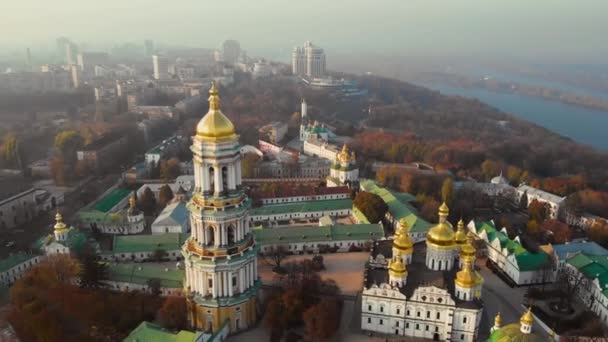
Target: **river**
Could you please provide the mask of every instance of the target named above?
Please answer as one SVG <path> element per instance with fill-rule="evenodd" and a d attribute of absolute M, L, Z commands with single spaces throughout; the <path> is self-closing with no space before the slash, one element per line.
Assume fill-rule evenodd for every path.
<path fill-rule="evenodd" d="M 521 95 L 492 92 L 484 89 L 462 88 L 431 83 L 420 85 L 438 91 L 446 95 L 457 95 L 477 99 L 500 110 L 537 124 L 553 131 L 561 135 L 566 136 L 580 143 L 592 146 L 603 151 L 608 151 L 608 112 L 599 111 Z"/>

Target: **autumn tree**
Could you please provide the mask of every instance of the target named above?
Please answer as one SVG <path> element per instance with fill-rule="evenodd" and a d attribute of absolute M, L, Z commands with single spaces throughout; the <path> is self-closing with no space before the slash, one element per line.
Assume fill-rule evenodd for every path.
<path fill-rule="evenodd" d="M 12 134 L 8 134 L 4 137 L 2 149 L 2 157 L 8 166 L 13 167 L 20 168 L 22 167 L 21 154 L 20 147 L 18 139 L 16 135 L 11 133 Z"/>
<path fill-rule="evenodd" d="M 290 254 L 286 245 L 272 245 L 267 247 L 262 256 L 264 261 L 268 264 L 272 266 L 273 272 L 280 273 L 285 273 L 281 265 L 283 261 Z"/>
<path fill-rule="evenodd" d="M 557 220 L 551 219 L 544 221 L 540 226 L 540 230 L 551 232 L 552 236 L 552 243 L 557 244 L 563 244 L 569 241 L 571 237 L 572 233 L 572 229 L 566 224 Z"/>
<path fill-rule="evenodd" d="M 437 200 L 433 199 L 434 198 L 425 197 L 425 198 L 424 202 L 422 202 L 420 210 L 420 215 L 426 220 L 430 222 L 437 222 L 438 220 L 438 211 L 440 204 Z"/>
<path fill-rule="evenodd" d="M 453 195 L 454 190 L 454 186 L 453 181 L 451 177 L 447 177 L 444 181 L 441 188 L 441 195 L 442 201 L 448 205 L 448 206 L 452 204 L 454 193 Z"/>
<path fill-rule="evenodd" d="M 174 197 L 174 195 L 172 189 L 166 184 L 161 187 L 159 191 L 159 195 L 158 204 L 160 208 L 164 208 Z M 144 192 L 144 196 L 146 195 Z"/>
<path fill-rule="evenodd" d="M 303 317 L 305 323 L 307 335 L 315 341 L 327 341 L 337 330 L 339 326 L 340 312 L 339 304 L 334 298 L 323 298 L 321 301 L 304 312 Z"/>
<path fill-rule="evenodd" d="M 586 231 L 587 236 L 593 241 L 607 248 L 608 248 L 608 223 L 604 220 L 598 219 L 600 220 L 595 220 L 592 224 Z"/>
<path fill-rule="evenodd" d="M 170 159 L 164 162 L 164 160 L 160 162 L 160 178 L 167 182 L 176 178 L 181 174 L 179 159 L 175 158 Z"/>
<path fill-rule="evenodd" d="M 144 214 L 148 216 L 153 215 L 156 210 L 156 200 L 154 194 L 150 188 L 146 187 L 142 195 L 139 199 L 139 203 L 138 207 L 140 207 L 144 213 Z"/>
<path fill-rule="evenodd" d="M 242 177 L 245 178 L 253 178 L 254 176 L 254 169 L 256 164 L 260 161 L 260 157 L 256 154 L 252 153 L 246 153 L 241 160 L 241 167 Z"/>
<path fill-rule="evenodd" d="M 104 280 L 108 279 L 108 268 L 107 264 L 99 262 L 97 256 L 92 253 L 88 253 L 84 255 L 81 261 L 81 268 L 79 277 L 80 279 L 80 286 L 83 288 L 91 288 L 95 289 L 105 286 L 103 282 Z"/>
<path fill-rule="evenodd" d="M 534 199 L 529 204 L 528 209 L 528 213 L 529 219 L 535 221 L 539 224 L 543 222 L 547 219 L 549 213 L 549 209 L 547 204 Z"/>
<path fill-rule="evenodd" d="M 380 196 L 369 192 L 360 191 L 356 196 L 353 202 L 356 208 L 362 212 L 370 222 L 375 223 L 380 222 L 384 217 L 388 209 L 387 205 Z"/>
<path fill-rule="evenodd" d="M 167 329 L 172 330 L 185 330 L 188 326 L 186 302 L 185 297 L 179 296 L 167 296 L 157 314 L 157 319 L 160 324 Z"/>

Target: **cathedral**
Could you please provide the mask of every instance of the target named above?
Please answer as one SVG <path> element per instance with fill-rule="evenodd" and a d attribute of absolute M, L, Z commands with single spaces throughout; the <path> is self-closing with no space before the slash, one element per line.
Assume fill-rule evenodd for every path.
<path fill-rule="evenodd" d="M 184 283 L 184 289 L 187 296 L 188 318 L 192 329 L 214 332 L 218 331 L 223 325 L 228 323 L 230 334 L 252 327 L 257 320 L 258 304 L 258 291 L 261 284 L 258 278 L 257 260 L 258 248 L 254 240 L 248 220 L 248 214 L 251 202 L 243 190 L 241 182 L 241 156 L 239 138 L 232 123 L 221 111 L 218 92 L 214 83 L 209 92 L 209 111 L 198 123 L 192 145 L 195 187 L 192 198 L 188 204 L 192 234 L 182 248 L 186 279 Z"/>
<path fill-rule="evenodd" d="M 483 308 L 481 293 L 483 279 L 474 267 L 476 252 L 461 220 L 456 232 L 447 220 L 449 209 L 444 202 L 439 209 L 439 222 L 428 231 L 425 244 L 414 245 L 410 237 L 406 220 L 400 221 L 394 238 L 375 242 L 365 274 L 362 301 L 361 327 L 364 331 L 449 341 L 476 341 Z"/>

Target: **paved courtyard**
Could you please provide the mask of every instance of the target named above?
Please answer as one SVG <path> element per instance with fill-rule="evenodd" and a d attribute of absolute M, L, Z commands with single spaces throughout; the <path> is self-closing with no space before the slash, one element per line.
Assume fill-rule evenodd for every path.
<path fill-rule="evenodd" d="M 363 279 L 363 275 L 365 264 L 369 257 L 369 252 L 358 252 L 356 253 L 345 253 L 323 254 L 324 262 L 326 269 L 320 273 L 322 279 L 333 279 L 342 290 L 342 294 L 355 296 L 362 289 Z M 273 268 L 262 259 L 259 259 L 259 274 L 264 284 L 272 284 L 275 280 L 275 274 L 270 270 Z M 282 263 L 294 262 L 308 259 L 312 259 L 313 255 L 299 255 L 295 256 L 290 256 L 284 259 Z"/>

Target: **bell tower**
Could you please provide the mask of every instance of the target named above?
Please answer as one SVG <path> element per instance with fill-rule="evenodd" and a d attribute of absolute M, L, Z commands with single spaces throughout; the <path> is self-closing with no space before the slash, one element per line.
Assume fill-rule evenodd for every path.
<path fill-rule="evenodd" d="M 227 322 L 232 333 L 254 326 L 257 319 L 257 298 L 260 285 L 257 274 L 257 248 L 248 223 L 248 213 L 251 202 L 242 189 L 241 180 L 241 158 L 239 141 L 233 124 L 221 111 L 217 88 L 214 83 L 209 92 L 209 111 L 198 124 L 192 145 L 195 185 L 193 196 L 188 205 L 192 233 L 182 249 L 184 260 L 186 279 L 184 285 L 187 296 L 189 322 L 194 329 L 215 332 Z"/>

